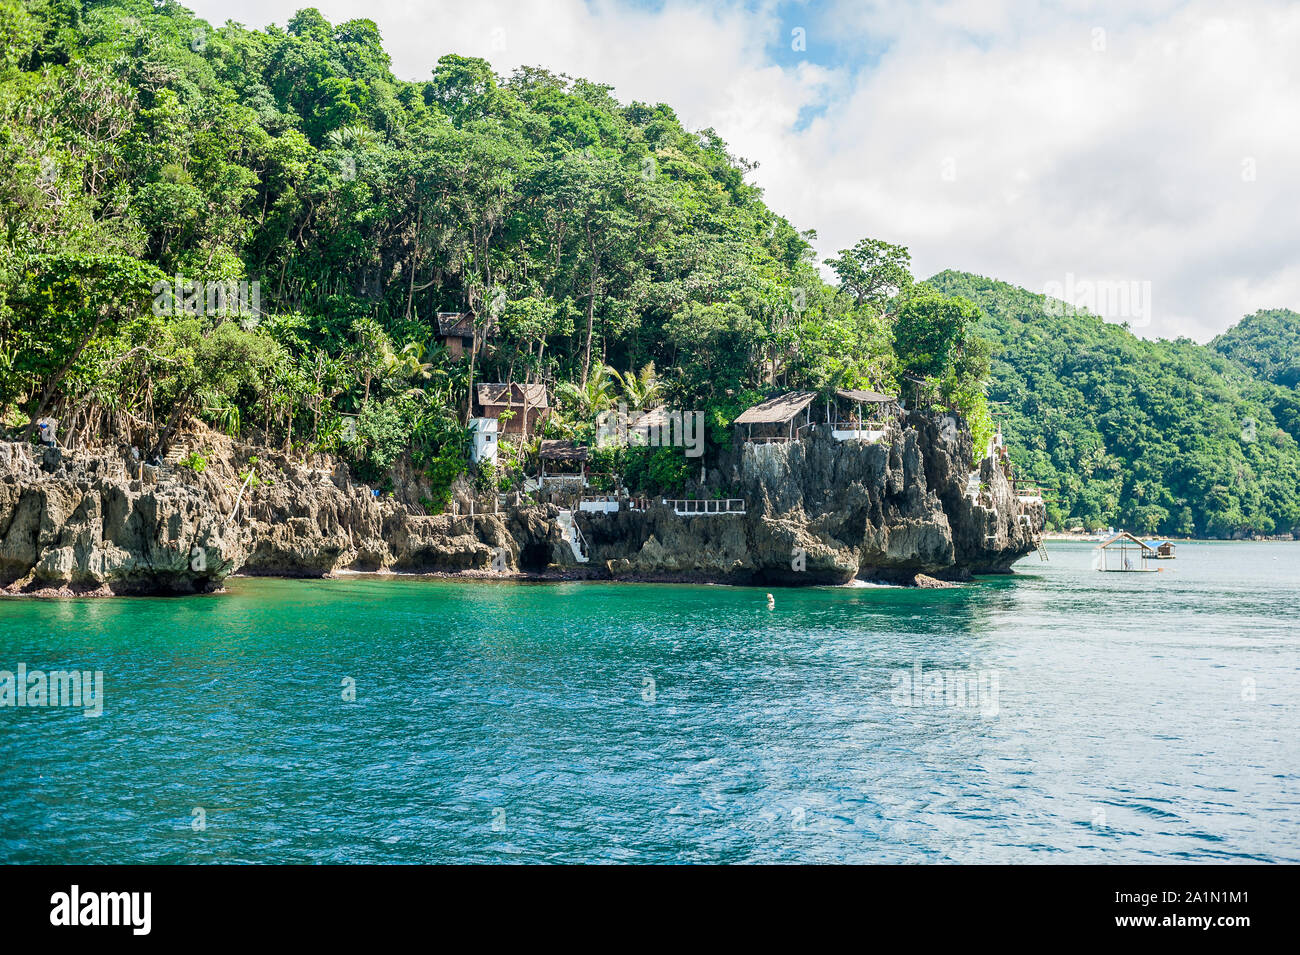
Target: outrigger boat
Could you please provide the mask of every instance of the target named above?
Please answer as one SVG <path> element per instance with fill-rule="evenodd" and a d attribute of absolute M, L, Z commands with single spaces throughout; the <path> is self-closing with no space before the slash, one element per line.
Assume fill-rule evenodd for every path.
<path fill-rule="evenodd" d="M 1144 541 L 1126 532 L 1120 532 L 1098 546 L 1094 566 L 1096 570 L 1112 572 L 1159 572 L 1164 568 L 1148 566 L 1148 562 L 1155 558 L 1156 550 Z M 1118 566 L 1111 566 L 1111 554 L 1118 556 Z"/>

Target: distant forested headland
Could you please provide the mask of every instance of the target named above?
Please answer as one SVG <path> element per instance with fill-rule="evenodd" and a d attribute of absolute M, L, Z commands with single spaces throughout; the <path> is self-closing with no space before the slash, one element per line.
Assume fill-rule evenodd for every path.
<path fill-rule="evenodd" d="M 1146 340 L 1090 314 L 1051 307 L 1044 297 L 990 278 L 945 271 L 925 284 L 975 302 L 984 313 L 979 328 L 992 344 L 994 355 L 989 395 L 1003 422 L 1013 462 L 1050 489 L 1049 516 L 1057 526 L 1122 526 L 1145 533 L 1223 537 L 1293 533 L 1300 528 L 1300 337 L 1300 315 L 1288 310 L 1259 311 L 1204 346 L 1188 340 Z"/>
<path fill-rule="evenodd" d="M 828 261 L 836 281 L 824 281 L 808 233 L 766 207 L 743 161 L 711 130 L 687 130 L 669 105 L 618 102 L 609 86 L 527 67 L 503 78 L 484 60 L 443 55 L 425 81 L 396 80 L 374 22 L 332 23 L 308 8 L 280 28 L 211 27 L 175 3 L 146 0 L 0 0 L 0 430 L 31 440 L 38 418 L 52 417 L 65 446 L 135 446 L 152 457 L 197 422 L 250 444 L 342 455 L 364 479 L 382 488 L 399 463 L 429 482 L 433 510 L 462 475 L 481 488 L 516 489 L 543 439 L 592 440 L 598 415 L 616 406 L 704 409 L 710 455 L 730 442 L 737 413 L 776 391 L 875 390 L 962 414 L 983 449 L 998 401 L 1020 475 L 1053 488 L 1056 523 L 1123 524 L 1145 533 L 1284 533 L 1300 526 L 1294 314 L 1261 312 L 1207 348 L 1187 342 L 1144 342 L 1087 316 L 1047 316 L 1038 295 L 954 272 L 915 285 L 906 248 L 867 238 Z M 509 446 L 494 466 L 471 462 L 468 426 L 483 382 L 542 386 L 550 407 L 537 433 Z M 596 448 L 594 465 L 647 492 L 681 492 L 697 468 L 676 448 Z"/>

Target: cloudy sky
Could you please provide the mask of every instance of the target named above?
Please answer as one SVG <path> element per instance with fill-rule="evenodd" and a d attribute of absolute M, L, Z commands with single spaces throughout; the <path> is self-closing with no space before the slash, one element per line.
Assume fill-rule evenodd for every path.
<path fill-rule="evenodd" d="M 567 0 L 492 2 L 488 0 L 319 0 L 315 5 L 333 22 L 365 17 L 377 22 L 401 79 L 424 79 L 444 52 L 484 56 L 504 75 L 525 63 L 609 83 L 622 100 L 666 101 L 691 128 L 715 127 L 737 154 L 760 164 L 753 177 L 772 206 L 801 229 L 815 228 L 823 257 L 869 235 L 909 246 L 918 278 L 948 268 L 979 272 L 1039 291 L 1073 289 L 1076 300 L 1096 292 L 1098 310 L 1148 336 L 1207 339 L 1256 308 L 1300 307 L 1300 6 L 1285 0 L 1095 2 L 831 0 L 827 2 Z M 212 23 L 285 24 L 302 0 L 192 0 L 187 4 Z"/>

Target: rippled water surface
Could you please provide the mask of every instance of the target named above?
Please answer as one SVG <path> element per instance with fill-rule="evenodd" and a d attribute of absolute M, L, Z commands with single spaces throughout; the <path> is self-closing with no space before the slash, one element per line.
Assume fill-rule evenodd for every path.
<path fill-rule="evenodd" d="M 703 586 L 491 583 L 359 578 L 319 581 L 233 580 L 227 594 L 199 598 L 0 602 L 0 668 L 102 670 L 106 703 L 98 719 L 75 709 L 0 707 L 0 862 L 885 861 L 1037 862 L 1300 861 L 1300 544 L 1186 543 L 1161 574 L 1096 574 L 1088 544 L 1052 544 L 1048 564 L 1024 559 L 1014 575 L 935 592 L 866 587 L 777 590 L 771 611 L 761 590 Z"/>

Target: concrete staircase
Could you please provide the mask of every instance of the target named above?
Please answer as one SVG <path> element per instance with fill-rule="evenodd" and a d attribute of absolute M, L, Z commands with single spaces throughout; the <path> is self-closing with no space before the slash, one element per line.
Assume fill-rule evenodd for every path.
<path fill-rule="evenodd" d="M 589 561 L 586 544 L 581 532 L 574 519 L 572 511 L 568 510 L 560 510 L 557 516 L 557 523 L 565 540 L 569 544 L 575 560 L 579 563 L 585 563 Z"/>

